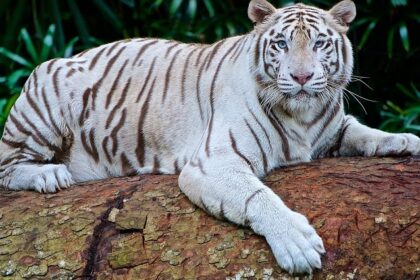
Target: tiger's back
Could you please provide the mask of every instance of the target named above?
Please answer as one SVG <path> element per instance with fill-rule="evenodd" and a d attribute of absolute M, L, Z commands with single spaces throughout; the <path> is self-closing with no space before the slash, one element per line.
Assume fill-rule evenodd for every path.
<path fill-rule="evenodd" d="M 76 182 L 133 174 L 150 173 L 178 173 L 191 157 L 200 140 L 211 112 L 210 91 L 215 92 L 217 84 L 214 78 L 226 69 L 219 62 L 229 51 L 229 63 L 240 63 L 239 57 L 249 40 L 244 36 L 231 38 L 212 45 L 186 44 L 173 41 L 154 39 L 140 39 L 126 40 L 108 44 L 86 51 L 68 59 L 55 59 L 42 64 L 35 70 L 25 85 L 21 96 L 16 103 L 7 124 L 3 139 L 23 149 L 27 148 L 35 150 L 37 161 L 65 164 Z M 1 158 L 11 158 L 9 165 L 14 164 L 24 159 L 7 154 L 11 149 L 5 149 Z M 47 188 L 43 191 L 54 191 Z"/>

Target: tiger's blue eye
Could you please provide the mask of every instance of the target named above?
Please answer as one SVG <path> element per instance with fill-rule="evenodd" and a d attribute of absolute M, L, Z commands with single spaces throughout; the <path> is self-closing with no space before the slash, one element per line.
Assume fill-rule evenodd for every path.
<path fill-rule="evenodd" d="M 319 40 L 315 42 L 315 48 L 320 48 L 324 45 L 324 41 L 320 40 Z"/>
<path fill-rule="evenodd" d="M 287 48 L 287 44 L 286 41 L 282 40 L 278 42 L 277 45 L 280 49 L 286 49 Z"/>

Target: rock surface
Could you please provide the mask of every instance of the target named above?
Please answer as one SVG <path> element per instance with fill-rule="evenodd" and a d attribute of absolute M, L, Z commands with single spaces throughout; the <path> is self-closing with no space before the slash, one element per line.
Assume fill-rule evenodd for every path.
<path fill-rule="evenodd" d="M 177 187 L 177 176 L 146 175 L 135 177 L 114 179 L 84 184 L 56 194 L 44 195 L 32 192 L 12 192 L 0 189 L 0 279 L 237 279 L 296 279 L 289 276 L 278 267 L 264 239 L 251 231 L 211 217 L 190 203 Z M 418 279 L 420 272 L 420 157 L 414 158 L 349 158 L 327 159 L 274 171 L 264 180 L 275 192 L 281 196 L 289 207 L 306 215 L 323 239 L 327 252 L 323 259 L 323 269 L 310 276 L 301 276 L 302 279 Z"/>

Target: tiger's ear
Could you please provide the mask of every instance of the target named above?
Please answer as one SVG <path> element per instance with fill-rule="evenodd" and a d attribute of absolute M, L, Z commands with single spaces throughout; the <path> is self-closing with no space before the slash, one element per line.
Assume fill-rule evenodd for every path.
<path fill-rule="evenodd" d="M 349 0 L 344 0 L 333 6 L 334 7 L 329 10 L 329 12 L 333 17 L 336 21 L 339 24 L 343 26 L 348 27 L 351 22 L 355 19 L 356 15 L 356 7 L 353 1 Z"/>
<path fill-rule="evenodd" d="M 248 16 L 251 21 L 256 24 L 262 23 L 266 18 L 275 12 L 276 12 L 276 8 L 268 2 L 265 0 L 251 0 L 251 1 L 248 8 Z"/>

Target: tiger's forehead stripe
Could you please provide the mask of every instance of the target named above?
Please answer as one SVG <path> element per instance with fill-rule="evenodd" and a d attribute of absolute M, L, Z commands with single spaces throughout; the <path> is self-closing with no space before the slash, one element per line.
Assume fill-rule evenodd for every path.
<path fill-rule="evenodd" d="M 311 37 L 311 31 L 307 28 L 311 28 L 318 32 L 320 31 L 318 24 L 322 22 L 325 24 L 326 21 L 324 17 L 323 11 L 310 7 L 300 4 L 298 4 L 293 6 L 284 8 L 279 10 L 281 14 L 276 16 L 275 20 L 274 18 L 275 25 L 282 24 L 283 26 L 280 32 L 281 34 L 291 27 L 295 28 L 297 24 L 302 30 L 303 30 L 307 33 L 308 37 Z M 274 36 L 274 32 L 270 32 L 270 36 Z"/>

